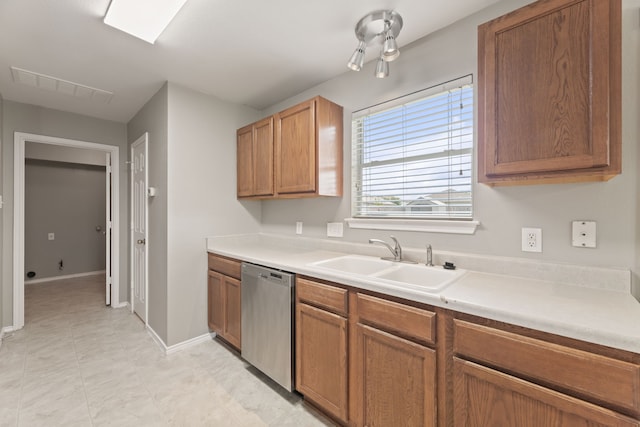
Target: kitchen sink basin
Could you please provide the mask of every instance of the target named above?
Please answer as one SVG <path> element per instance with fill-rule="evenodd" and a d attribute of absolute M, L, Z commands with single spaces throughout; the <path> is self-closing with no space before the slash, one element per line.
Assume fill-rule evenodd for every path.
<path fill-rule="evenodd" d="M 402 264 L 392 268 L 379 272 L 372 276 L 388 281 L 396 282 L 403 284 L 413 285 L 421 289 L 436 291 L 441 289 L 464 274 L 466 270 L 448 270 L 441 267 L 428 267 L 424 265 L 418 265 Z"/>
<path fill-rule="evenodd" d="M 315 267 L 318 267 L 330 269 L 352 274 L 369 275 L 382 271 L 391 267 L 395 264 L 394 262 L 369 256 L 347 255 L 318 262 L 311 264 Z"/>
<path fill-rule="evenodd" d="M 313 263 L 311 266 L 362 277 L 361 278 L 376 283 L 399 287 L 408 287 L 424 291 L 436 292 L 442 289 L 464 274 L 466 270 L 447 270 L 440 267 L 428 267 L 422 264 L 409 264 L 391 261 L 369 256 L 357 255 L 346 255 L 339 257 Z"/>

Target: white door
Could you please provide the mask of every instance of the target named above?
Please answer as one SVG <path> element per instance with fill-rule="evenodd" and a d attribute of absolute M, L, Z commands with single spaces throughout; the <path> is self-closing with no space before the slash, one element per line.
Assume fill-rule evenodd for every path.
<path fill-rule="evenodd" d="M 131 178 L 132 186 L 132 210 L 131 215 L 132 237 L 132 311 L 146 323 L 147 319 L 147 208 L 147 163 L 148 133 L 146 133 L 133 143 L 131 156 L 132 160 Z"/>
<path fill-rule="evenodd" d="M 106 267 L 105 265 L 106 274 L 105 287 L 106 285 L 105 296 L 105 305 L 111 305 L 112 266 L 112 249 L 111 245 L 112 239 L 112 178 L 111 153 L 106 153 L 106 217 L 105 215 L 106 225 L 104 232 L 106 239 Z"/>

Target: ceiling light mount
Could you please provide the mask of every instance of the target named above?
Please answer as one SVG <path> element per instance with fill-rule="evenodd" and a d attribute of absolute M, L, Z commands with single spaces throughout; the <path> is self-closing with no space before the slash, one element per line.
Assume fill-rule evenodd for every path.
<path fill-rule="evenodd" d="M 358 46 L 347 64 L 349 68 L 355 71 L 359 71 L 362 67 L 364 62 L 364 52 L 367 45 L 377 43 L 382 46 L 381 53 L 376 66 L 375 76 L 379 78 L 383 78 L 388 76 L 388 63 L 394 60 L 399 56 L 400 52 L 396 43 L 396 39 L 403 25 L 402 17 L 396 11 L 388 10 L 378 10 L 368 14 L 358 21 L 355 27 L 355 34 L 358 41 Z M 380 64 L 381 61 L 386 64 Z"/>

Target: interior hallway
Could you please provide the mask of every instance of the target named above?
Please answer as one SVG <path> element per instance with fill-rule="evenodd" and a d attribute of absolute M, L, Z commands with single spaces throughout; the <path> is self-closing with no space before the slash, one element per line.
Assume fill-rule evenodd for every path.
<path fill-rule="evenodd" d="M 217 341 L 207 341 L 166 357 L 146 331 L 140 320 L 127 309 L 114 309 L 104 306 L 104 276 L 92 276 L 25 286 L 25 328 L 5 335 L 0 350 L 0 426 L 170 426 L 329 426 L 333 424 L 303 403 L 298 396 L 288 395 Z"/>

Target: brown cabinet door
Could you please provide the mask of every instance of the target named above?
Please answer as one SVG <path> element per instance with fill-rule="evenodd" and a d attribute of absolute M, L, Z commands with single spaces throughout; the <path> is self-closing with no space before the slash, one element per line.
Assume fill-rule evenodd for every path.
<path fill-rule="evenodd" d="M 565 395 L 474 363 L 454 358 L 454 427 L 514 427 L 543 427 L 547 426 L 560 427 L 585 427 L 608 426 L 627 427 L 640 425 L 640 421 L 636 421 L 612 411 Z"/>
<path fill-rule="evenodd" d="M 237 130 L 237 197 L 246 197 L 254 195 L 254 182 L 253 147 L 253 129 L 252 125 Z"/>
<path fill-rule="evenodd" d="M 315 100 L 311 100 L 280 112 L 276 116 L 276 138 L 275 142 L 276 152 L 276 190 L 277 194 L 298 193 L 312 193 L 316 191 L 316 157 L 317 153 L 315 127 Z"/>
<path fill-rule="evenodd" d="M 567 176 L 595 171 L 602 176 L 620 173 L 620 50 L 619 46 L 620 20 L 620 0 L 603 1 L 549 0 L 531 4 L 480 26 L 478 35 L 479 51 L 479 152 L 478 170 L 481 183 L 510 179 L 547 178 L 560 173 Z"/>
<path fill-rule="evenodd" d="M 224 276 L 225 296 L 224 295 L 225 308 L 225 323 L 223 336 L 227 341 L 238 349 L 241 349 L 241 281 L 234 278 Z"/>
<path fill-rule="evenodd" d="M 253 159 L 254 171 L 253 175 L 254 183 L 254 195 L 259 196 L 266 196 L 273 195 L 274 184 L 273 175 L 274 166 L 273 159 L 273 143 L 274 139 L 273 120 L 273 116 L 255 123 L 253 127 Z"/>
<path fill-rule="evenodd" d="M 346 422 L 347 414 L 347 320 L 340 316 L 307 305 L 299 302 L 296 306 L 296 389 L 317 405 L 335 417 Z"/>
<path fill-rule="evenodd" d="M 386 426 L 421 427 L 436 426 L 436 354 L 434 350 L 396 336 L 362 324 L 356 324 L 356 342 L 352 343 L 354 351 L 351 366 L 354 371 L 352 377 L 354 389 L 351 394 L 353 400 L 352 421 L 356 426 L 379 427 Z"/>
<path fill-rule="evenodd" d="M 224 296 L 225 291 L 224 276 L 216 272 L 209 270 L 208 273 L 208 323 L 209 329 L 219 334 L 223 334 L 224 328 L 225 311 Z"/>

